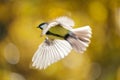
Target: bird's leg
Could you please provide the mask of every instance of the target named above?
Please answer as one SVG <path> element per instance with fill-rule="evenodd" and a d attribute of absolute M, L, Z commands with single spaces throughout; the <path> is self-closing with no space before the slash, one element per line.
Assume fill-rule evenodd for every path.
<path fill-rule="evenodd" d="M 50 46 L 52 43 L 53 45 L 53 40 L 52 40 L 47 37 L 46 36 L 45 43 Z"/>

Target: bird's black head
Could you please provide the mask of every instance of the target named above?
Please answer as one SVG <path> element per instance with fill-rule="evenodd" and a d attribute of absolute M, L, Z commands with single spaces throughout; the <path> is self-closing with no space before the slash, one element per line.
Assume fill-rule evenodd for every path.
<path fill-rule="evenodd" d="M 42 23 L 36 28 L 39 28 L 43 30 L 43 28 L 44 28 L 48 26 L 48 23 Z"/>

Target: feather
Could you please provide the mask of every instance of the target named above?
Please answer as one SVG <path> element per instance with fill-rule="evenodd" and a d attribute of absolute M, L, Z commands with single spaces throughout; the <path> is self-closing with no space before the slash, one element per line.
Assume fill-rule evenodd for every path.
<path fill-rule="evenodd" d="M 74 21 L 71 19 L 65 16 L 61 16 L 63 17 L 58 17 L 55 21 L 59 23 L 60 25 L 69 30 L 71 30 L 74 25 Z"/>
<path fill-rule="evenodd" d="M 72 45 L 73 49 L 75 49 L 76 52 L 83 53 L 86 49 L 88 46 L 90 42 L 91 34 L 92 34 L 91 29 L 89 26 L 87 26 L 83 27 L 74 29 L 71 30 L 72 34 L 69 34 L 69 35 L 66 40 Z"/>
<path fill-rule="evenodd" d="M 38 62 L 41 61 L 44 55 L 44 51 L 46 50 L 43 49 L 44 45 L 41 47 L 40 46 L 41 50 L 39 53 L 36 54 L 38 54 L 36 59 L 33 64 L 36 64 L 34 65 L 37 69 L 38 68 L 40 67 L 38 66 L 42 64 Z M 41 54 L 40 55 L 40 53 L 41 53 Z"/>
<path fill-rule="evenodd" d="M 65 40 L 52 40 L 54 41 L 50 41 L 46 42 L 45 40 L 38 48 L 38 49 L 34 55 L 32 59 L 33 64 L 31 65 L 34 67 L 38 69 L 45 69 L 50 65 L 60 60 L 66 56 L 68 55 L 72 48 L 70 44 Z M 48 43 L 49 42 L 50 42 L 50 44 Z"/>
<path fill-rule="evenodd" d="M 91 29 L 89 26 L 82 26 L 84 27 L 76 28 L 71 30 L 72 32 L 76 32 L 74 33 L 78 35 L 81 34 L 92 34 Z"/>
<path fill-rule="evenodd" d="M 72 30 L 72 28 L 74 25 L 74 21 L 71 19 L 65 16 L 61 16 L 63 17 L 59 17 L 54 20 L 50 22 L 49 23 L 47 27 L 43 28 L 42 34 L 45 35 L 48 30 L 52 27 L 54 27 L 58 25 L 59 25 L 64 28 L 68 30 Z"/>
<path fill-rule="evenodd" d="M 37 66 L 35 65 L 40 64 L 36 62 L 40 60 L 37 60 L 41 58 L 38 58 L 42 56 L 42 54 L 39 54 L 43 52 L 43 47 L 42 49 L 43 44 L 41 44 L 39 48 L 41 48 L 41 50 L 38 49 L 34 55 L 32 59 L 33 64 L 31 65 L 33 66 Z"/>
<path fill-rule="evenodd" d="M 36 58 L 40 50 L 38 49 L 35 53 L 32 59 L 32 62 L 35 61 Z M 44 44 L 42 44 L 38 47 L 40 47 Z"/>
<path fill-rule="evenodd" d="M 48 30 L 52 27 L 54 27 L 60 23 L 54 21 L 52 22 L 50 22 L 47 27 L 43 28 L 42 34 L 45 35 Z"/>

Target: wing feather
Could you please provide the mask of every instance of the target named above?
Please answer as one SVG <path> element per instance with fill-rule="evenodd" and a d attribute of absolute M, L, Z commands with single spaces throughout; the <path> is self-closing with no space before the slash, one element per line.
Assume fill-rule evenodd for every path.
<path fill-rule="evenodd" d="M 56 57 L 58 61 L 60 59 L 63 57 L 60 55 L 60 52 L 58 48 L 57 43 L 55 41 L 55 45 L 54 45 L 57 52 L 56 54 L 58 55 Z"/>
<path fill-rule="evenodd" d="M 72 48 L 72 47 L 67 45 L 69 45 L 69 43 L 62 42 L 65 46 L 62 47 L 67 51 L 68 54 Z M 67 46 L 68 46 L 69 47 L 65 47 Z M 66 55 L 67 55 L 67 54 L 66 53 Z"/>
<path fill-rule="evenodd" d="M 42 61 L 44 61 L 43 64 L 43 68 L 45 69 L 49 62 L 46 60 L 48 60 L 48 56 L 49 50 L 47 45 L 46 47 L 46 52 L 44 53 L 45 55 L 45 59 Z"/>
<path fill-rule="evenodd" d="M 32 66 L 37 66 L 35 65 L 39 63 L 36 62 L 40 60 L 37 59 L 41 59 L 39 57 L 43 55 L 39 53 L 42 53 L 43 49 L 42 47 L 38 47 L 42 49 L 40 50 L 39 48 L 33 57 L 32 61 L 33 59 L 33 63 Z M 41 46 L 42 46 L 42 45 L 41 44 Z"/>
<path fill-rule="evenodd" d="M 64 54 L 65 57 L 69 52 L 67 51 L 67 47 L 66 49 L 65 46 L 62 45 L 64 44 L 59 44 L 58 42 L 58 45 L 59 49 L 63 52 L 60 52 Z M 62 46 L 64 47 L 61 47 Z"/>
<path fill-rule="evenodd" d="M 61 16 L 63 17 L 59 17 L 54 20 L 50 22 L 49 22 L 48 26 L 43 29 L 42 34 L 45 35 L 48 30 L 52 27 L 54 27 L 58 25 L 59 25 L 64 28 L 71 31 L 73 26 L 74 26 L 74 21 L 66 16 Z"/>
<path fill-rule="evenodd" d="M 62 59 L 63 57 L 64 59 L 64 57 L 65 51 L 64 53 L 65 49 L 64 51 L 61 46 L 57 43 L 57 48 Z"/>
<path fill-rule="evenodd" d="M 39 68 L 40 64 L 41 65 L 40 61 L 42 61 L 44 55 L 44 51 L 45 51 L 42 47 L 41 53 L 40 57 L 38 54 L 38 60 L 34 63 L 36 63 L 35 67 L 38 68 Z M 39 52 L 39 54 L 40 54 L 40 53 Z"/>
<path fill-rule="evenodd" d="M 38 64 L 39 59 L 42 59 L 40 57 L 43 55 L 39 53 L 42 53 L 43 49 L 41 47 L 41 51 L 38 53 L 36 54 L 38 54 L 36 58 L 33 62 L 33 66 L 37 66 L 39 63 Z"/>
<path fill-rule="evenodd" d="M 55 43 L 53 52 L 54 58 L 56 60 L 52 61 L 55 62 L 59 60 L 60 59 L 59 55 L 60 57 L 59 52 L 57 48 L 56 43 Z"/>
<path fill-rule="evenodd" d="M 63 17 L 58 17 L 55 21 L 59 23 L 60 25 L 66 29 L 71 30 L 74 25 L 74 21 L 66 16 L 61 16 Z"/>
<path fill-rule="evenodd" d="M 32 59 L 33 62 L 36 58 L 40 50 L 38 49 L 35 53 Z M 43 43 L 39 46 L 40 48 L 43 44 Z"/>
<path fill-rule="evenodd" d="M 52 44 L 50 45 L 49 45 L 45 42 L 44 42 L 40 45 L 38 49 L 34 55 L 32 61 L 33 62 L 32 66 L 36 67 L 34 68 L 45 69 L 50 65 L 60 60 L 66 56 L 68 55 L 72 48 L 70 44 L 65 40 L 53 40 Z"/>

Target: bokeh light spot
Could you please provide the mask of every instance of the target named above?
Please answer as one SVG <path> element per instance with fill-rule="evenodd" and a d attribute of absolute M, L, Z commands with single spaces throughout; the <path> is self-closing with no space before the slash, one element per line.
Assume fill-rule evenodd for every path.
<path fill-rule="evenodd" d="M 12 43 L 8 43 L 5 48 L 4 51 L 4 56 L 7 62 L 11 64 L 17 64 L 19 62 L 20 54 L 18 49 L 17 46 L 16 46 Z"/>
<path fill-rule="evenodd" d="M 96 63 L 92 63 L 91 66 L 90 72 L 89 75 L 90 73 L 89 77 L 91 80 L 95 80 L 98 79 L 99 75 L 100 77 L 101 71 L 102 70 L 100 64 Z"/>
<path fill-rule="evenodd" d="M 10 76 L 10 80 L 26 80 L 23 76 L 17 73 L 12 72 Z"/>

